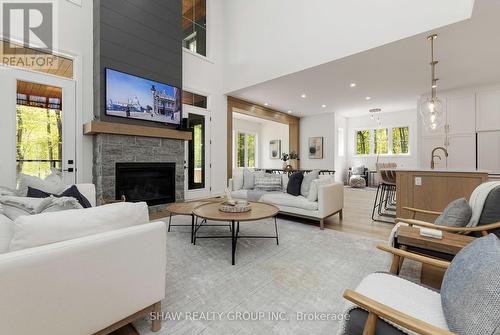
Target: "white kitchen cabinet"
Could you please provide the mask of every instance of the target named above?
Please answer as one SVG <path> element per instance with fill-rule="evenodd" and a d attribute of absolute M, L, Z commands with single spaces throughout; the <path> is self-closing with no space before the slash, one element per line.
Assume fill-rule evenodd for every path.
<path fill-rule="evenodd" d="M 475 102 L 475 95 L 472 93 L 453 96 L 447 96 L 447 122 L 449 126 L 449 134 L 470 134 L 475 133 L 476 129 Z"/>
<path fill-rule="evenodd" d="M 490 171 L 491 173 L 500 174 L 500 131 L 493 131 L 489 132 L 478 132 L 478 168 L 484 170 Z"/>
<path fill-rule="evenodd" d="M 457 169 L 476 169 L 476 138 L 475 133 L 473 134 L 450 135 L 449 139 L 448 154 L 449 152 L 448 163 L 448 168 Z"/>
<path fill-rule="evenodd" d="M 478 90 L 476 94 L 476 103 L 477 125 L 477 131 L 485 131 L 500 130 L 500 88 L 495 88 L 491 89 Z"/>

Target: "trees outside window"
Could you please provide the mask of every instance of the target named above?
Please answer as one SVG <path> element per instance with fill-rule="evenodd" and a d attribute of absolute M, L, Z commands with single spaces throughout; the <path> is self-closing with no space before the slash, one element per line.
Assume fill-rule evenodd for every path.
<path fill-rule="evenodd" d="M 356 134 L 356 154 L 359 155 L 366 155 L 370 154 L 370 130 L 358 130 Z"/>
<path fill-rule="evenodd" d="M 409 126 L 403 127 L 384 128 L 372 129 L 364 129 L 356 131 L 356 147 L 355 149 L 356 155 L 383 154 L 405 155 L 409 154 Z"/>
<path fill-rule="evenodd" d="M 257 148 L 257 138 L 256 134 L 252 133 L 238 132 L 236 136 L 236 167 L 256 167 L 257 163 L 256 157 L 257 153 L 256 146 Z"/>

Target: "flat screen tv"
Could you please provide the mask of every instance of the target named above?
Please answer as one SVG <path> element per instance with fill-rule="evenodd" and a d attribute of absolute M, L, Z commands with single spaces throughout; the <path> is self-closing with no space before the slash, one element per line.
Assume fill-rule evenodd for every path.
<path fill-rule="evenodd" d="M 170 85 L 158 82 L 111 69 L 105 68 L 106 82 L 106 115 L 134 119 L 150 121 L 180 126 L 182 118 L 182 112 L 181 89 Z"/>

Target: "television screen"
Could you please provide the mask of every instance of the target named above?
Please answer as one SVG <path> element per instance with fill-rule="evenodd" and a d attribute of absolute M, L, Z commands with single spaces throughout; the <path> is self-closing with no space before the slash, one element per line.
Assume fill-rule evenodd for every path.
<path fill-rule="evenodd" d="M 181 89 L 173 86 L 106 68 L 106 115 L 151 121 L 169 124 L 181 125 L 182 115 Z"/>

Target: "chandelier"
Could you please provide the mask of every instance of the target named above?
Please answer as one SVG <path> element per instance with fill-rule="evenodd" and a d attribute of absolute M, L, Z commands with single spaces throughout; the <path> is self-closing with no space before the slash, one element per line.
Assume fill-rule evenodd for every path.
<path fill-rule="evenodd" d="M 371 121 L 376 119 L 377 124 L 380 128 L 381 124 L 381 119 L 379 115 L 375 115 L 381 112 L 381 109 L 379 108 L 373 108 L 369 110 L 370 114 Z"/>
<path fill-rule="evenodd" d="M 431 69 L 431 96 L 428 98 L 422 101 L 419 108 L 423 123 L 426 129 L 430 132 L 436 132 L 441 130 L 445 122 L 444 107 L 443 103 L 437 98 L 437 84 L 438 78 L 436 78 L 436 68 L 438 61 L 434 59 L 434 42 L 438 35 L 434 34 L 427 37 L 428 41 L 430 41 L 431 61 L 430 63 Z"/>

